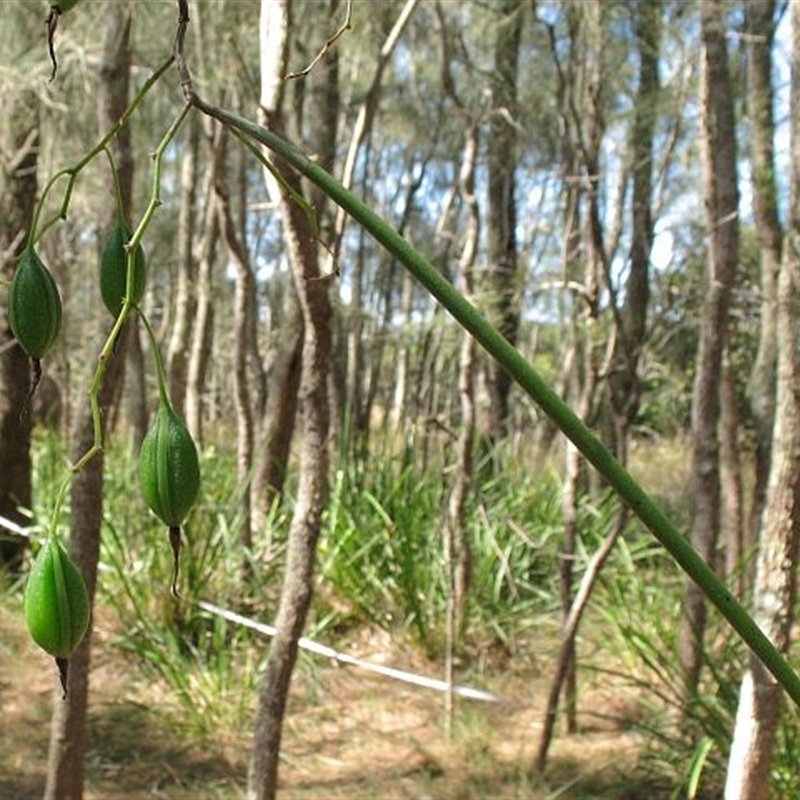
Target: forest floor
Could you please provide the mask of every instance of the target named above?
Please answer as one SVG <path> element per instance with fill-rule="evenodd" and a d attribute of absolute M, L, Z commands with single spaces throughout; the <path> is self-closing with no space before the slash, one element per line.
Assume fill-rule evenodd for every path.
<path fill-rule="evenodd" d="M 482 672 L 481 686 L 508 701 L 498 704 L 458 699 L 450 737 L 444 735 L 442 694 L 304 655 L 298 664 L 282 747 L 281 796 L 285 798 L 388 798 L 603 798 L 621 800 L 658 797 L 651 786 L 637 779 L 637 759 L 643 744 L 624 722 L 627 714 L 636 715 L 634 702 L 627 710 L 610 690 L 591 686 L 582 689 L 580 732 L 570 738 L 559 734 L 553 744 L 546 778 L 527 777 L 538 741 L 552 657 L 540 654 L 522 667 L 516 660 Z M 136 664 L 118 651 L 101 644 L 93 662 L 86 800 L 190 800 L 243 798 L 249 750 L 249 729 L 216 730 L 212 736 L 193 734 L 183 722 L 180 709 L 162 685 L 138 676 Z M 44 786 L 54 677 L 51 663 L 28 640 L 18 607 L 7 600 L 0 608 L 0 800 L 39 800 Z M 353 647 L 354 655 L 437 678 L 441 668 L 412 650 L 399 648 L 386 634 L 361 632 Z"/>

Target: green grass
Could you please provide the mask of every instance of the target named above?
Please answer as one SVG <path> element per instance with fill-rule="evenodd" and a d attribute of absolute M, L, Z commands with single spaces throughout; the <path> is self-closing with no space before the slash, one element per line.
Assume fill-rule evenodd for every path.
<path fill-rule="evenodd" d="M 642 536 L 621 543 L 613 570 L 603 577 L 596 604 L 606 623 L 601 629 L 604 640 L 604 650 L 616 653 L 619 663 L 608 671 L 608 677 L 618 680 L 638 697 L 642 713 L 632 726 L 644 734 L 649 744 L 644 760 L 654 775 L 671 776 L 675 798 L 721 796 L 737 705 L 741 673 L 746 661 L 744 646 L 730 632 L 724 621 L 712 613 L 709 617 L 706 637 L 707 655 L 697 698 L 688 704 L 684 697 L 677 641 L 685 580 L 669 559 Z M 778 755 L 775 770 L 780 771 L 786 757 L 790 758 L 798 732 L 796 721 L 784 716 L 781 737 L 786 737 L 786 756 Z M 797 796 L 799 789 L 796 768 L 783 771 L 792 791 L 776 790 L 775 797 Z M 605 672 L 603 666 L 596 666 L 598 674 Z"/>
<path fill-rule="evenodd" d="M 256 531 L 252 552 L 245 554 L 239 542 L 238 489 L 233 458 L 212 447 L 202 457 L 204 480 L 199 504 L 187 522 L 179 585 L 184 601 L 170 596 L 172 561 L 166 531 L 147 510 L 138 489 L 134 453 L 112 446 L 107 456 L 104 523 L 98 601 L 113 630 L 111 641 L 144 680 L 164 685 L 180 712 L 182 736 L 210 742 L 221 731 L 250 730 L 257 682 L 268 642 L 256 633 L 198 610 L 189 599 L 205 599 L 271 624 L 277 605 L 292 497 L 272 509 L 263 530 Z M 675 639 L 685 581 L 670 558 L 633 522 L 607 564 L 588 611 L 578 650 L 585 685 L 612 685 L 636 704 L 637 712 L 622 725 L 640 732 L 647 744 L 639 769 L 663 797 L 696 786 L 698 795 L 718 792 L 723 777 L 743 661 L 742 648 L 715 614 L 710 615 L 709 654 L 700 702 L 691 705 L 689 727 L 675 723 L 684 712 Z M 446 499 L 441 466 L 434 463 L 423 473 L 408 454 L 358 464 L 340 463 L 335 473 L 319 549 L 316 598 L 308 628 L 309 635 L 335 647 L 363 626 L 382 628 L 398 641 L 412 641 L 425 655 L 439 658 L 443 648 L 446 576 L 442 552 L 442 512 Z M 558 551 L 562 527 L 560 481 L 551 470 L 541 474 L 506 466 L 501 475 L 476 489 L 468 510 L 468 535 L 474 556 L 462 674 L 474 677 L 490 647 L 500 642 L 516 673 L 548 674 L 551 649 L 558 633 Z M 796 766 L 800 753 L 800 721 L 794 708 L 784 708 L 773 775 L 776 797 L 800 796 Z M 619 505 L 610 492 L 581 499 L 577 580 L 591 553 L 607 532 Z M 67 461 L 58 438 L 38 434 L 35 447 L 37 514 L 45 520 L 48 501 L 62 479 Z M 241 565 L 247 558 L 259 593 L 241 591 Z M 312 686 L 318 664 L 304 657 L 298 665 Z M 681 494 L 675 475 L 664 485 L 671 503 Z M 509 767 L 508 781 L 526 787 L 517 767 Z M 557 757 L 550 778 L 560 775 Z"/>

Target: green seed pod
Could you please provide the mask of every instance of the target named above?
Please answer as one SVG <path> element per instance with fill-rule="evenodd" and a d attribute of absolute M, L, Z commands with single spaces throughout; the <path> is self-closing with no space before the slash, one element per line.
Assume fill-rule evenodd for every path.
<path fill-rule="evenodd" d="M 119 313 L 126 295 L 127 281 L 128 254 L 125 246 L 132 236 L 132 230 L 122 221 L 118 221 L 111 233 L 102 254 L 100 269 L 100 288 L 104 305 L 115 318 Z M 143 296 L 146 285 L 146 262 L 143 248 L 139 244 L 134 252 L 133 263 L 133 291 L 132 302 L 137 305 Z"/>
<path fill-rule="evenodd" d="M 148 505 L 164 524 L 171 527 L 181 525 L 196 499 L 199 489 L 200 475 L 197 451 L 190 433 L 168 401 L 162 400 L 155 419 L 144 439 L 140 451 L 139 468 L 140 478 Z"/>
<path fill-rule="evenodd" d="M 11 329 L 16 339 L 28 355 L 33 359 L 40 359 L 52 345 L 60 332 L 62 316 L 62 307 L 60 295 L 56 284 L 50 272 L 32 247 L 28 247 L 21 255 L 10 287 L 8 303 L 8 316 Z"/>
<path fill-rule="evenodd" d="M 174 561 L 172 592 L 177 595 L 177 581 L 180 544 L 180 527 L 195 501 L 199 492 L 200 476 L 198 454 L 190 433 L 167 399 L 162 397 L 156 417 L 140 448 L 139 467 L 140 479 L 148 506 L 169 529 Z"/>
<path fill-rule="evenodd" d="M 83 639 L 89 623 L 90 609 L 88 594 L 83 577 L 56 537 L 50 536 L 41 547 L 31 569 L 25 590 L 24 611 L 29 634 L 41 648 L 57 659 L 67 659 Z"/>

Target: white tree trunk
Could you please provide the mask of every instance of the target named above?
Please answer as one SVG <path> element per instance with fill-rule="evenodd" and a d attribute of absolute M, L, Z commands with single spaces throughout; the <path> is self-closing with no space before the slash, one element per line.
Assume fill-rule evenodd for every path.
<path fill-rule="evenodd" d="M 777 315 L 778 362 L 776 412 L 772 442 L 772 456 L 766 502 L 762 519 L 754 595 L 754 619 L 779 649 L 786 651 L 793 614 L 797 565 L 798 533 L 800 526 L 800 332 L 797 325 L 800 320 L 800 5 L 791 4 L 793 30 L 791 106 L 791 202 L 787 244 L 780 267 Z M 769 792 L 769 777 L 780 709 L 781 690 L 767 670 L 751 655 L 749 670 L 743 679 L 725 790 L 726 800 L 764 800 Z"/>

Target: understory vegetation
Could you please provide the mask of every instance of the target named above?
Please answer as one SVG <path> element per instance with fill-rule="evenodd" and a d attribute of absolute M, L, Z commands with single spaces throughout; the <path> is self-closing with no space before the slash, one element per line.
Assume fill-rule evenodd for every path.
<path fill-rule="evenodd" d="M 264 635 L 199 607 L 202 600 L 261 623 L 272 621 L 280 589 L 292 494 L 264 520 L 251 552 L 242 552 L 237 530 L 235 465 L 222 449 L 209 447 L 202 456 L 205 479 L 201 502 L 187 522 L 178 601 L 170 595 L 172 560 L 165 530 L 145 509 L 139 493 L 128 491 L 136 466 L 131 447 L 113 447 L 107 459 L 106 505 L 96 615 L 103 657 L 121 658 L 133 681 L 160 687 L 165 706 L 177 721 L 185 747 L 207 748 L 250 730 Z M 685 705 L 676 646 L 683 582 L 673 562 L 644 530 L 631 521 L 606 566 L 594 594 L 578 645 L 579 681 L 578 709 L 582 730 L 607 730 L 611 741 L 626 732 L 635 735 L 634 753 L 622 770 L 609 770 L 592 795 L 585 780 L 570 790 L 556 760 L 540 796 L 625 797 L 625 787 L 641 786 L 661 797 L 715 797 L 721 790 L 744 653 L 721 620 L 712 617 L 701 702 Z M 442 548 L 441 511 L 447 476 L 434 458 L 421 470 L 411 449 L 400 447 L 365 466 L 343 461 L 337 469 L 319 553 L 316 598 L 306 635 L 312 640 L 346 653 L 368 637 L 382 636 L 388 653 L 435 676 L 443 655 L 446 578 Z M 464 643 L 457 655 L 457 682 L 496 693 L 518 708 L 539 709 L 542 687 L 548 682 L 559 633 L 558 573 L 561 482 L 552 468 L 526 469 L 516 456 L 504 462 L 503 478 L 477 487 L 469 517 L 473 556 L 472 587 Z M 685 449 L 680 440 L 639 442 L 632 455 L 633 467 L 666 508 L 687 507 Z M 619 504 L 612 494 L 600 488 L 582 501 L 576 573 L 580 574 L 614 518 Z M 800 789 L 795 765 L 800 754 L 797 712 L 786 706 L 775 765 L 775 797 L 796 796 Z M 65 456 L 59 436 L 40 430 L 35 443 L 35 471 L 41 504 L 53 494 Z M 495 780 L 510 781 L 512 796 L 530 796 L 528 765 L 520 760 L 514 779 L 495 769 Z M 458 702 L 454 737 L 469 740 L 474 709 L 468 700 Z M 309 654 L 300 659 L 300 686 L 313 686 L 325 661 Z M 19 587 L 11 587 L 4 603 L 13 609 L 19 603 Z M 247 595 L 242 579 L 243 569 L 259 590 Z M 531 742 L 518 741 L 521 755 Z"/>

